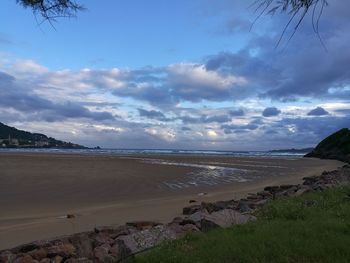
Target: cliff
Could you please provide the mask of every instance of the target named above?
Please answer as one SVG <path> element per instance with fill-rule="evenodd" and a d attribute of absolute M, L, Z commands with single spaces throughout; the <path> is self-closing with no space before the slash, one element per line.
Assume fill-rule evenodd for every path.
<path fill-rule="evenodd" d="M 350 163 L 350 131 L 348 128 L 344 128 L 329 136 L 320 142 L 313 151 L 305 155 L 305 157 L 315 157 L 323 159 L 334 159 Z"/>

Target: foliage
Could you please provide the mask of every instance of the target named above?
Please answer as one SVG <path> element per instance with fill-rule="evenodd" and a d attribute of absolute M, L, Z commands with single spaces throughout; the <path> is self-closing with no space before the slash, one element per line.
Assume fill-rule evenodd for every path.
<path fill-rule="evenodd" d="M 75 17 L 78 11 L 84 10 L 84 7 L 73 0 L 15 0 L 25 8 L 30 8 L 36 16 L 40 15 L 43 20 L 39 23 L 45 22 L 43 21 L 48 21 L 52 24 L 52 21 L 56 21 L 57 18 L 66 17 L 70 18 L 71 17 Z"/>
<path fill-rule="evenodd" d="M 165 243 L 154 249 L 139 255 L 126 262 L 139 263 L 156 262 L 171 263 L 182 262 L 186 263 L 207 262 L 215 263 L 228 262 L 246 263 L 251 262 L 272 263 L 312 262 L 316 263 L 350 262 L 350 187 L 328 189 L 323 192 L 308 194 L 301 197 L 273 201 L 258 214 L 258 220 L 247 224 L 226 229 L 218 229 L 205 234 L 201 233 L 189 235 L 180 240 Z"/>
<path fill-rule="evenodd" d="M 350 129 L 344 128 L 329 136 L 320 142 L 312 152 L 306 155 L 306 157 L 315 157 L 322 158 L 335 159 L 347 162 L 350 162 Z"/>

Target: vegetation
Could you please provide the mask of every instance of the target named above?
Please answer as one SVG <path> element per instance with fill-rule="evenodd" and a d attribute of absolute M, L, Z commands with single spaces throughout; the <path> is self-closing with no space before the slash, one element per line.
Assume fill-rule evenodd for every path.
<path fill-rule="evenodd" d="M 56 21 L 57 18 L 68 17 L 68 18 L 75 17 L 78 12 L 85 9 L 82 5 L 73 0 L 15 0 L 25 8 L 30 8 L 36 17 L 38 15 L 43 19 L 40 23 L 47 21 L 51 23 L 52 21 Z"/>
<path fill-rule="evenodd" d="M 138 255 L 133 259 L 128 260 L 129 263 L 142 263 L 153 262 L 174 263 L 179 262 L 184 263 L 209 262 L 214 263 L 233 262 L 246 263 L 250 262 L 270 263 L 313 262 L 317 263 L 350 262 L 350 187 L 328 189 L 322 192 L 306 194 L 300 197 L 273 201 L 257 214 L 258 220 L 247 224 L 226 229 L 218 229 L 205 234 L 199 233 L 189 235 L 182 239 L 166 243 L 150 251 Z"/>
<path fill-rule="evenodd" d="M 23 147 L 34 148 L 32 147 L 41 148 L 76 148 L 78 149 L 86 147 L 80 145 L 62 141 L 49 137 L 43 134 L 37 133 L 32 133 L 25 131 L 19 130 L 13 127 L 8 126 L 0 122 L 0 147 L 14 148 Z"/>
<path fill-rule="evenodd" d="M 307 154 L 306 157 L 313 157 L 331 159 L 336 159 L 341 161 L 350 162 L 350 129 L 344 128 L 329 136 L 320 142 L 313 151 Z"/>
<path fill-rule="evenodd" d="M 325 47 L 319 33 L 319 22 L 322 15 L 325 7 L 329 5 L 327 0 L 255 0 L 252 5 L 256 7 L 255 11 L 259 13 L 258 14 L 253 24 L 264 14 L 269 14 L 273 15 L 278 12 L 287 13 L 289 14 L 290 18 L 281 34 L 276 46 L 278 46 L 282 40 L 287 30 L 293 23 L 295 20 L 294 28 L 292 32 L 289 37 L 288 41 L 292 38 L 303 21 L 307 14 L 311 13 L 312 17 L 312 24 L 314 32 L 317 34 L 322 45 Z"/>

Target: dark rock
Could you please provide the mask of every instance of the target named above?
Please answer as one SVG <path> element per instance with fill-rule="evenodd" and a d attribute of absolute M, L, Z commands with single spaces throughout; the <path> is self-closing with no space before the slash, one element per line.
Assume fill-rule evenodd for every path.
<path fill-rule="evenodd" d="M 64 259 L 60 256 L 56 256 L 52 259 L 52 263 L 61 263 L 63 260 Z"/>
<path fill-rule="evenodd" d="M 63 243 L 59 244 L 59 243 L 57 244 L 47 248 L 48 257 L 60 256 L 64 258 L 67 258 L 75 255 L 76 248 L 71 244 L 67 243 Z"/>
<path fill-rule="evenodd" d="M 16 258 L 13 262 L 14 263 L 39 263 L 38 261 L 33 259 L 30 255 L 24 255 L 24 256 Z"/>
<path fill-rule="evenodd" d="M 273 194 L 277 192 L 280 191 L 280 187 L 278 186 L 268 186 L 264 188 L 264 191 L 271 192 L 269 193 Z"/>
<path fill-rule="evenodd" d="M 252 204 L 251 202 L 245 201 L 240 201 L 238 204 L 237 209 L 242 213 L 251 213 L 253 210 L 253 208 L 251 208 Z"/>
<path fill-rule="evenodd" d="M 184 207 L 183 210 L 183 214 L 185 215 L 189 215 L 194 213 L 202 209 L 201 205 L 191 205 L 193 206 Z"/>
<path fill-rule="evenodd" d="M 92 258 L 92 255 L 94 240 L 95 239 L 91 238 L 91 233 L 93 232 L 86 232 L 84 233 L 80 233 L 72 235 L 69 240 L 76 249 L 76 253 L 78 257 L 83 258 Z"/>
<path fill-rule="evenodd" d="M 259 195 L 263 198 L 266 199 L 267 198 L 271 198 L 274 196 L 268 191 L 264 191 L 266 190 L 262 191 L 261 191 L 256 194 Z"/>
<path fill-rule="evenodd" d="M 96 245 L 98 246 L 104 244 L 111 244 L 115 241 L 109 236 L 109 234 L 105 232 L 101 232 L 97 234 L 96 235 L 94 238 L 95 242 L 96 240 Z"/>
<path fill-rule="evenodd" d="M 93 263 L 93 261 L 87 258 L 71 258 L 67 260 L 63 263 Z"/>
<path fill-rule="evenodd" d="M 104 244 L 100 246 L 94 248 L 94 256 L 98 261 L 99 262 L 104 262 L 108 259 L 109 255 L 109 251 L 111 248 L 111 246 L 107 244 Z"/>
<path fill-rule="evenodd" d="M 0 254 L 0 262 L 3 263 L 9 263 L 13 261 L 15 259 L 16 255 L 15 255 L 11 252 L 7 250 L 8 251 L 2 251 Z"/>
<path fill-rule="evenodd" d="M 32 251 L 28 252 L 28 256 L 29 254 L 32 258 L 41 261 L 39 260 L 43 259 L 47 257 L 47 252 L 46 250 L 42 248 L 37 248 L 39 249 L 36 249 Z"/>
<path fill-rule="evenodd" d="M 196 203 L 198 201 L 194 200 L 190 199 L 192 200 L 189 200 L 189 203 Z"/>
<path fill-rule="evenodd" d="M 158 225 L 160 225 L 162 224 L 158 222 L 146 221 L 133 221 L 135 222 L 130 222 L 126 223 L 126 226 L 130 226 L 136 228 L 138 230 L 143 230 L 151 228 Z"/>
<path fill-rule="evenodd" d="M 32 251 L 36 249 L 39 249 L 39 246 L 38 245 L 33 243 L 28 243 L 30 244 L 26 244 L 21 246 L 16 249 L 17 250 L 22 253 L 26 253 L 30 251 Z"/>

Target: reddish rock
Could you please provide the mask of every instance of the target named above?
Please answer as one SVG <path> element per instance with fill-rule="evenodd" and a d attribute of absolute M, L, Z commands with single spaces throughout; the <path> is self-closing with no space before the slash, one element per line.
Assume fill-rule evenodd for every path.
<path fill-rule="evenodd" d="M 51 263 L 51 260 L 49 258 L 45 258 L 41 260 L 40 259 L 40 263 Z"/>
<path fill-rule="evenodd" d="M 99 233 L 93 238 L 97 241 L 98 245 L 107 244 L 111 244 L 115 241 L 109 236 L 109 234 L 105 232 L 101 232 Z"/>
<path fill-rule="evenodd" d="M 47 248 L 47 252 L 49 257 L 58 256 L 56 255 L 63 257 L 63 258 L 67 258 L 75 255 L 76 248 L 71 244 L 67 243 L 62 243 L 60 244 L 54 245 L 50 247 Z"/>
<path fill-rule="evenodd" d="M 52 259 L 52 263 L 61 263 L 63 260 L 64 259 L 60 256 L 56 256 Z"/>
<path fill-rule="evenodd" d="M 193 206 L 184 207 L 183 210 L 183 215 L 190 215 L 196 212 L 201 210 L 202 209 L 201 205 L 191 205 Z"/>
<path fill-rule="evenodd" d="M 39 263 L 38 261 L 33 259 L 30 255 L 25 255 L 21 257 L 20 257 L 16 259 L 15 259 L 13 263 Z"/>
<path fill-rule="evenodd" d="M 106 258 L 107 259 L 109 252 L 109 251 L 111 248 L 111 246 L 107 244 L 104 244 L 100 246 L 94 248 L 94 257 L 100 262 L 105 262 Z"/>
<path fill-rule="evenodd" d="M 133 222 L 129 222 L 125 224 L 128 226 L 134 227 L 138 230 L 142 230 L 149 229 L 155 226 L 160 225 L 161 225 L 161 223 L 149 221 L 135 221 Z"/>
<path fill-rule="evenodd" d="M 39 260 L 43 259 L 47 257 L 47 251 L 45 249 L 41 248 L 37 249 L 36 249 L 32 251 L 28 252 L 28 256 L 29 254 L 32 258 L 41 261 Z"/>

